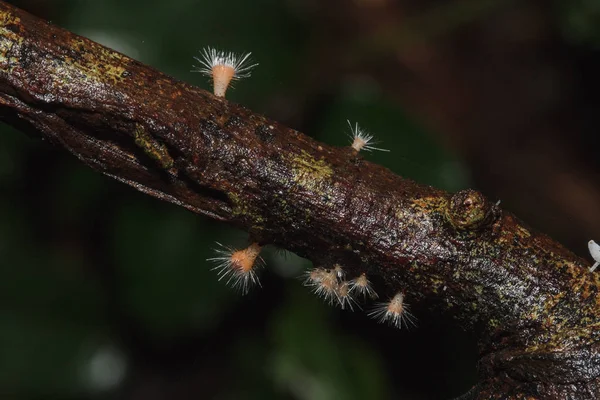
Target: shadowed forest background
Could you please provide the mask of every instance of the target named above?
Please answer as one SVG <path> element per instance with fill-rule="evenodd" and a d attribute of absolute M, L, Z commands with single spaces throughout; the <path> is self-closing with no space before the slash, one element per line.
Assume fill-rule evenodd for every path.
<path fill-rule="evenodd" d="M 219 282 L 209 262 L 217 241 L 230 246 L 245 246 L 246 234 L 149 197 L 85 167 L 68 153 L 2 125 L 0 140 L 0 398 L 17 400 L 44 399 L 296 399 L 300 400 L 359 399 L 448 399 L 466 392 L 476 381 L 477 346 L 474 337 L 454 324 L 450 315 L 431 314 L 426 304 L 410 304 L 419 326 L 399 331 L 376 323 L 361 310 L 343 311 L 326 305 L 297 279 L 311 262 L 270 248 L 261 277 L 262 286 L 244 297 Z M 349 145 L 347 119 L 371 131 L 389 153 L 368 153 L 364 156 L 403 176 L 451 191 L 473 187 L 584 257 L 588 239 L 600 240 L 600 79 L 600 0 L 463 0 L 253 0 L 209 1 L 187 0 L 24 0 L 11 3 L 187 82 L 211 90 L 206 77 L 189 71 L 204 46 L 251 53 L 258 65 L 251 78 L 238 82 L 227 98 L 331 145 Z"/>

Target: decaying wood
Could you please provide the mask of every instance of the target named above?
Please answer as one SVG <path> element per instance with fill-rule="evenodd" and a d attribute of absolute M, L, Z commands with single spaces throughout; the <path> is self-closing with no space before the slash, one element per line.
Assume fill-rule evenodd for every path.
<path fill-rule="evenodd" d="M 456 317 L 461 325 L 479 332 L 481 345 L 480 382 L 471 394 L 478 399 L 595 399 L 600 396 L 600 303 L 598 274 L 588 272 L 589 264 L 544 235 L 534 232 L 515 217 L 473 190 L 452 194 L 405 179 L 356 155 L 350 148 L 334 148 L 202 90 L 176 80 L 116 52 L 36 18 L 5 3 L 0 4 L 0 115 L 3 121 L 29 133 L 40 135 L 69 150 L 86 164 L 145 193 L 247 230 L 254 241 L 284 247 L 323 267 L 342 264 L 350 278 L 366 271 L 382 298 L 402 290 L 410 304 L 424 299 Z"/>

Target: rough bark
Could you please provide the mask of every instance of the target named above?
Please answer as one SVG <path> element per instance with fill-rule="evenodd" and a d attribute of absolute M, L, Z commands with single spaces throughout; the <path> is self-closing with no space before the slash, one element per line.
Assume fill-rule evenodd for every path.
<path fill-rule="evenodd" d="M 380 166 L 365 161 L 348 148 L 334 148 L 202 90 L 176 80 L 116 52 L 36 18 L 5 3 L 0 3 L 0 118 L 28 133 L 38 134 L 69 150 L 86 164 L 145 193 L 247 230 L 254 241 L 284 247 L 322 266 L 343 265 L 351 278 L 366 271 L 382 297 L 403 291 L 409 303 L 425 300 L 455 316 L 462 325 L 481 334 L 480 384 L 470 393 L 478 399 L 594 399 L 600 395 L 600 304 L 598 275 L 588 272 L 589 264 L 546 236 L 533 231 L 511 214 L 472 190 L 452 194 L 405 179 Z"/>

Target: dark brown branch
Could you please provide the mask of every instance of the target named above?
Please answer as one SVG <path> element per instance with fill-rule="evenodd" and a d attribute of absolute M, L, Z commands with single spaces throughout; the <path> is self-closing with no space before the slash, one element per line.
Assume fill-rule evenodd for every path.
<path fill-rule="evenodd" d="M 537 233 L 475 191 L 463 191 L 453 195 L 402 178 L 357 156 L 348 148 L 334 148 L 161 73 L 120 54 L 40 20 L 0 2 L 0 118 L 29 133 L 39 134 L 68 149 L 88 165 L 148 194 L 245 229 L 256 242 L 284 247 L 322 266 L 344 265 L 350 278 L 367 271 L 382 297 L 404 290 L 409 303 L 426 299 L 434 306 L 453 314 L 463 325 L 481 333 L 480 385 L 472 391 L 476 399 L 595 399 L 600 393 L 599 312 L 599 276 L 588 272 L 589 264 L 546 236 Z"/>

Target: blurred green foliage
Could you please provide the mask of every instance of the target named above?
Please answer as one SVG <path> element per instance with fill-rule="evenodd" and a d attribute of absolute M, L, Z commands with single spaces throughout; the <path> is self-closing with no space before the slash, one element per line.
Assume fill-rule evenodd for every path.
<path fill-rule="evenodd" d="M 556 14 L 559 18 L 563 33 L 565 37 L 574 43 L 581 45 L 592 47 L 596 49 L 600 48 L 600 1 L 596 0 L 556 0 L 555 3 L 557 11 Z"/>
<path fill-rule="evenodd" d="M 204 382 L 202 389 L 180 398 L 258 399 L 277 398 L 314 399 L 350 399 L 421 398 L 402 386 L 410 383 L 389 368 L 396 363 L 416 363 L 417 354 L 407 361 L 388 357 L 404 352 L 404 332 L 392 332 L 383 346 L 376 335 L 392 330 L 378 326 L 359 311 L 354 315 L 327 307 L 288 275 L 298 275 L 311 264 L 293 255 L 286 258 L 274 252 L 268 254 L 263 288 L 243 298 L 218 281 L 208 262 L 216 241 L 234 246 L 246 244 L 244 233 L 150 198 L 88 169 L 64 152 L 3 126 L 0 135 L 0 292 L 2 308 L 0 315 L 0 395 L 9 399 L 60 398 L 134 398 L 147 378 L 152 388 L 154 374 L 170 376 L 182 385 L 188 385 L 176 371 L 185 370 L 189 380 Z M 251 51 L 260 65 L 253 76 L 228 93 L 229 99 L 265 113 L 272 98 L 283 95 L 293 97 L 310 52 L 310 23 L 298 3 L 269 0 L 222 2 L 202 2 L 189 0 L 103 1 L 68 0 L 52 5 L 53 22 L 132 56 L 182 80 L 210 88 L 204 77 L 189 72 L 199 49 L 208 44 L 236 51 Z M 331 145 L 347 145 L 347 118 L 374 133 L 388 153 L 366 154 L 367 158 L 415 180 L 452 190 L 467 186 L 462 164 L 407 118 L 396 103 L 381 96 L 375 84 L 348 82 L 330 101 L 311 135 Z M 471 378 L 448 377 L 448 382 L 438 381 L 439 390 L 451 390 L 453 395 L 467 388 Z M 463 361 L 450 350 L 445 360 Z M 207 384 L 203 376 L 215 374 L 215 384 Z M 19 2 L 34 12 L 36 3 Z M 446 341 L 458 333 L 447 332 Z"/>

